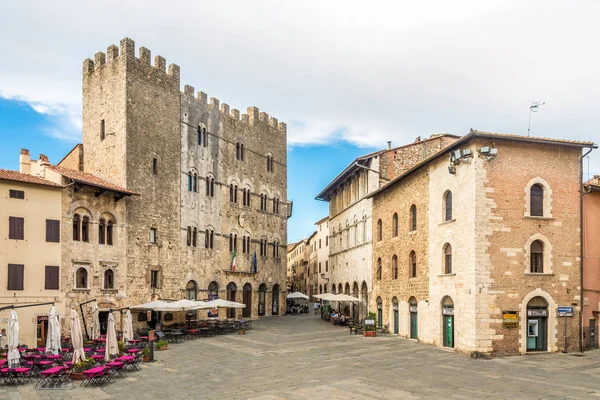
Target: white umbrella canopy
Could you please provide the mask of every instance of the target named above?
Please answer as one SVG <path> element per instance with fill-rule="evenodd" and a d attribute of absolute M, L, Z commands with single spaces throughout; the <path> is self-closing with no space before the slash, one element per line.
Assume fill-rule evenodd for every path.
<path fill-rule="evenodd" d="M 19 325 L 17 313 L 13 309 L 10 314 L 9 320 L 8 341 L 8 353 L 7 357 L 8 361 L 8 366 L 13 367 L 18 366 L 20 359 L 20 353 L 18 348 L 19 340 Z"/>
<path fill-rule="evenodd" d="M 226 300 L 222 299 L 217 299 L 207 302 L 197 302 L 199 303 L 203 303 L 191 308 L 193 310 L 205 309 L 224 308 L 244 308 L 247 306 L 244 304 Z"/>
<path fill-rule="evenodd" d="M 335 296 L 337 295 L 330 293 L 323 293 L 325 294 L 314 295 L 312 296 L 318 299 L 330 301 L 335 300 Z"/>
<path fill-rule="evenodd" d="M 333 298 L 330 300 L 345 302 L 357 302 L 361 300 L 357 298 L 346 294 L 335 294 L 337 295 L 333 295 Z"/>
<path fill-rule="evenodd" d="M 160 309 L 163 310 L 175 311 L 190 310 L 197 309 L 196 307 L 203 305 L 205 302 L 186 299 L 181 299 L 183 300 L 176 301 L 172 303 L 167 303 L 167 305 Z"/>
<path fill-rule="evenodd" d="M 92 308 L 92 321 L 91 338 L 96 338 L 100 336 L 100 331 L 99 312 L 98 307 L 96 303 L 94 301 Z"/>
<path fill-rule="evenodd" d="M 106 334 L 105 353 L 105 360 L 110 361 L 111 355 L 118 355 L 119 350 L 117 341 L 116 328 L 115 320 L 113 312 L 109 312 L 108 317 L 107 330 Z"/>
<path fill-rule="evenodd" d="M 123 339 L 126 341 L 133 339 L 133 333 L 132 316 L 130 310 L 128 309 L 126 313 L 126 314 L 124 322 Z"/>
<path fill-rule="evenodd" d="M 80 320 L 78 314 L 73 308 L 70 315 L 71 327 L 71 340 L 73 347 L 73 355 L 72 362 L 76 363 L 85 359 L 85 354 L 83 348 L 83 338 L 81 328 Z"/>
<path fill-rule="evenodd" d="M 294 292 L 287 295 L 287 299 L 300 299 L 309 300 L 309 296 L 300 292 Z"/>
<path fill-rule="evenodd" d="M 131 306 L 130 309 L 152 310 L 157 311 L 173 311 L 166 308 L 166 307 L 170 304 L 164 301 L 156 300 L 158 301 L 154 301 L 147 303 Z"/>
<path fill-rule="evenodd" d="M 60 351 L 61 343 L 61 331 L 59 317 L 58 312 L 53 304 L 49 312 L 48 319 L 48 329 L 46 345 L 46 352 L 50 352 L 56 356 Z"/>

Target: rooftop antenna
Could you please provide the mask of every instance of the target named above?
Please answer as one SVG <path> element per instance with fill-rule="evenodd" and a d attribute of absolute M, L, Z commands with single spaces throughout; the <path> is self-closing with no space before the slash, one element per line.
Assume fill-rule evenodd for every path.
<path fill-rule="evenodd" d="M 526 136 L 530 136 L 531 120 L 531 118 L 532 112 L 536 112 L 539 111 L 540 107 L 546 104 L 544 103 L 546 102 L 538 102 L 532 101 L 531 105 L 530 106 L 529 123 L 528 126 L 528 135 Z"/>

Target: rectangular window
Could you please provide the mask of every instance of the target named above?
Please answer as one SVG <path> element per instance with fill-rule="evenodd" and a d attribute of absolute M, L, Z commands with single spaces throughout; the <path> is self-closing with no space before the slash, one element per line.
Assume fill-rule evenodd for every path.
<path fill-rule="evenodd" d="M 8 285 L 7 290 L 23 290 L 24 265 L 20 264 L 8 264 Z"/>
<path fill-rule="evenodd" d="M 105 121 L 103 118 L 100 122 L 100 139 L 103 140 L 105 139 Z"/>
<path fill-rule="evenodd" d="M 10 216 L 9 219 L 9 239 L 24 240 L 24 218 L 18 217 L 14 217 Z"/>
<path fill-rule="evenodd" d="M 155 244 L 157 243 L 157 229 L 155 228 L 151 228 L 150 231 L 150 243 Z"/>
<path fill-rule="evenodd" d="M 60 242 L 60 221 L 58 220 L 48 220 L 47 218 L 46 223 L 46 241 L 49 242 L 56 242 L 56 243 Z"/>
<path fill-rule="evenodd" d="M 326 246 L 328 246 L 328 236 L 326 236 Z"/>
<path fill-rule="evenodd" d="M 328 261 L 326 261 L 325 264 L 325 271 L 328 272 Z"/>
<path fill-rule="evenodd" d="M 151 274 L 150 279 L 151 283 L 150 281 L 151 288 L 159 288 L 159 271 L 157 270 L 151 270 L 150 272 Z"/>
<path fill-rule="evenodd" d="M 158 160 L 155 158 L 153 158 L 152 166 L 153 174 L 156 175 L 158 174 L 158 164 L 157 166 Z"/>
<path fill-rule="evenodd" d="M 10 189 L 9 192 L 9 196 L 10 198 L 19 199 L 24 199 L 24 191 L 20 190 L 16 190 Z"/>
<path fill-rule="evenodd" d="M 59 266 L 45 266 L 45 290 L 59 290 Z"/>

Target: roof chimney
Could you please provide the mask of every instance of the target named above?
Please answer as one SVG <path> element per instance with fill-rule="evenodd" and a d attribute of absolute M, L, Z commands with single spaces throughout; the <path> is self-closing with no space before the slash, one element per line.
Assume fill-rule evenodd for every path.
<path fill-rule="evenodd" d="M 20 173 L 27 174 L 31 174 L 31 162 L 30 157 L 29 150 L 25 149 L 21 149 L 21 153 L 19 158 L 20 166 Z"/>
<path fill-rule="evenodd" d="M 391 141 L 387 141 L 388 149 L 389 151 L 391 148 L 391 144 L 392 142 Z"/>
<path fill-rule="evenodd" d="M 47 165 L 51 164 L 49 162 L 48 156 L 44 154 L 40 154 L 39 157 L 39 164 L 42 165 Z"/>

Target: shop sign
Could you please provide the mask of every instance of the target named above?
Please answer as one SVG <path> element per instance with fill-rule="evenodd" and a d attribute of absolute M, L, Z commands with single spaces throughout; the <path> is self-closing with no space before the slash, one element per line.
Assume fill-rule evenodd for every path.
<path fill-rule="evenodd" d="M 412 312 L 416 313 L 417 311 L 417 306 L 410 306 L 409 309 L 410 312 Z"/>
<path fill-rule="evenodd" d="M 548 315 L 548 311 L 546 310 L 527 310 L 527 316 L 530 317 L 547 317 Z"/>
<path fill-rule="evenodd" d="M 518 326 L 519 322 L 519 318 L 518 313 L 517 311 L 504 311 L 503 314 L 503 326 L 508 327 L 514 327 Z"/>
<path fill-rule="evenodd" d="M 364 324 L 367 325 L 375 325 L 375 320 L 371 319 L 365 319 Z"/>
<path fill-rule="evenodd" d="M 454 309 L 452 308 L 443 308 L 443 315 L 454 315 Z"/>
<path fill-rule="evenodd" d="M 573 317 L 574 315 L 574 308 L 570 306 L 559 306 L 557 310 L 557 316 L 560 317 Z"/>

